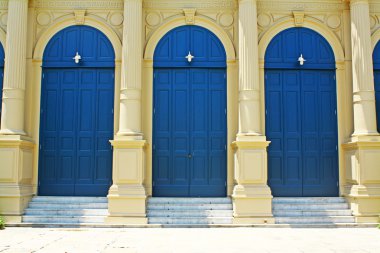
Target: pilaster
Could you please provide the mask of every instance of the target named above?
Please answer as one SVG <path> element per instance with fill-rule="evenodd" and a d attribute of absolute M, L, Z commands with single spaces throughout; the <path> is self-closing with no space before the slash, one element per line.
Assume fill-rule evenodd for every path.
<path fill-rule="evenodd" d="M 142 140 L 141 117 L 141 98 L 143 45 L 142 40 L 143 36 L 142 23 L 142 0 L 124 0 L 124 9 L 123 40 L 122 54 L 121 75 L 120 106 L 119 131 L 111 143 L 113 147 L 113 184 L 110 189 L 108 194 L 109 206 L 109 215 L 105 221 L 109 223 L 136 224 L 147 224 L 146 211 L 146 200 L 147 196 L 144 184 L 145 172 L 145 149 L 146 141 Z"/>
<path fill-rule="evenodd" d="M 28 8 L 28 0 L 9 0 L 8 5 L 7 37 L 6 38 L 5 59 L 2 108 L 0 138 L 0 159 L 1 163 L 0 167 L 0 215 L 5 216 L 8 221 L 20 221 L 25 208 L 33 194 L 32 184 L 33 170 L 33 158 L 34 144 L 30 139 L 25 136 L 24 119 L 25 115 L 24 110 L 24 102 L 26 83 L 26 62 L 27 40 Z"/>
<path fill-rule="evenodd" d="M 0 134 L 8 134 L 25 135 L 24 126 L 24 103 L 26 76 L 27 23 L 28 19 L 28 0 L 10 0 L 8 4 L 8 22 L 5 53 L 4 81 L 3 86 L 3 98 L 1 126 Z"/>
<path fill-rule="evenodd" d="M 122 52 L 122 68 L 121 72 L 122 78 L 120 96 L 120 114 L 119 131 L 116 135 L 123 136 L 131 136 L 131 139 L 142 139 L 141 126 L 141 90 L 142 70 L 143 46 L 142 39 L 143 35 L 142 16 L 142 0 L 125 0 L 124 5 L 123 43 Z"/>
<path fill-rule="evenodd" d="M 274 223 L 272 212 L 272 197 L 270 189 L 267 184 L 267 148 L 270 142 L 262 135 L 261 109 L 259 77 L 257 14 L 256 0 L 240 0 L 239 3 L 239 132 L 233 145 L 235 151 L 234 160 L 235 180 L 237 184 L 234 188 L 232 196 L 233 200 L 233 207 L 234 223 Z"/>
<path fill-rule="evenodd" d="M 379 168 L 380 160 L 380 136 L 377 131 L 373 70 L 370 26 L 369 5 L 368 0 L 350 0 L 351 25 L 352 59 L 353 87 L 354 131 L 350 141 L 343 145 L 344 150 L 345 172 L 345 179 L 344 194 L 350 202 L 350 205 L 357 222 L 378 222 L 378 218 L 380 213 L 380 172 Z"/>

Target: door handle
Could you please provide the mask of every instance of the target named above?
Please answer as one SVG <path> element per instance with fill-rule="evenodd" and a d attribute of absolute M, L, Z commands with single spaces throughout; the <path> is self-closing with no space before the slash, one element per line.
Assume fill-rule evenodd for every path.
<path fill-rule="evenodd" d="M 188 158 L 191 159 L 192 157 L 192 155 L 190 154 L 188 154 Z"/>

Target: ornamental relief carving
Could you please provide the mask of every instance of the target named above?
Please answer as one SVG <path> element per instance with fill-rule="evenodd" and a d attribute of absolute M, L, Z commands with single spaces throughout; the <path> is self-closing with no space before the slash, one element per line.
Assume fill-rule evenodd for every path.
<path fill-rule="evenodd" d="M 8 16 L 8 12 L 7 10 L 3 10 L 1 11 L 0 12 L 0 28 L 5 32 L 6 32 L 7 26 Z"/>
<path fill-rule="evenodd" d="M 334 33 L 339 40 L 343 47 L 343 28 L 342 13 L 308 13 L 300 11 L 295 11 L 292 13 L 287 14 L 285 13 L 263 12 L 259 13 L 257 19 L 258 23 L 259 39 L 260 40 L 266 32 L 268 30 L 273 26 L 274 26 L 278 23 L 291 19 L 294 20 L 295 26 L 302 27 L 304 21 L 307 20 L 325 25 L 325 27 Z"/>
<path fill-rule="evenodd" d="M 380 12 L 378 15 L 374 14 L 370 15 L 370 22 L 371 34 L 373 34 L 380 29 Z"/>
<path fill-rule="evenodd" d="M 180 10 L 149 10 L 145 11 L 144 15 L 145 25 L 145 41 L 147 42 L 152 35 L 159 27 L 173 19 L 178 18 L 183 18 L 186 24 L 192 24 L 197 17 L 201 17 L 209 20 L 222 28 L 230 38 L 234 42 L 236 38 L 237 28 L 236 29 L 237 12 L 229 10 L 225 11 L 213 11 L 193 9 L 184 9 Z"/>
<path fill-rule="evenodd" d="M 49 10 L 41 9 L 35 11 L 35 33 L 35 43 L 36 43 L 45 30 L 56 23 L 67 18 L 71 18 L 75 20 L 75 23 L 79 25 L 84 23 L 86 17 L 90 17 L 98 20 L 109 25 L 115 32 L 121 40 L 122 36 L 122 27 L 124 19 L 122 11 L 109 11 L 87 10 Z M 0 15 L 0 26 L 1 24 L 1 13 Z"/>

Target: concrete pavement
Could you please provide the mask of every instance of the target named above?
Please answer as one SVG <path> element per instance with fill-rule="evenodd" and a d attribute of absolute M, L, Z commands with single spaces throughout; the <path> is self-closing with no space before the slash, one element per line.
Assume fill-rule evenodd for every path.
<path fill-rule="evenodd" d="M 59 253 L 64 252 L 70 253 L 95 252 L 151 253 L 221 253 L 225 252 L 232 253 L 275 252 L 281 253 L 290 252 L 294 253 L 303 252 L 334 252 L 351 253 L 362 252 L 371 253 L 380 252 L 380 229 L 371 228 L 339 229 L 308 229 L 274 228 L 195 228 L 191 229 L 175 228 L 144 228 L 115 229 L 99 228 L 80 228 L 76 229 L 60 228 L 8 228 L 0 231 L 0 252 L 12 253 L 39 252 Z"/>

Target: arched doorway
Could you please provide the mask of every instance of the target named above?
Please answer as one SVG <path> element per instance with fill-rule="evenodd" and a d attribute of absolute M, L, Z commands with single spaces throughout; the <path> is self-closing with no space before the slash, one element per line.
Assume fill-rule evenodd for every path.
<path fill-rule="evenodd" d="M 1 121 L 2 103 L 3 85 L 4 73 L 4 60 L 5 56 L 4 49 L 1 43 L 0 44 L 0 92 L 1 90 L 0 99 L 0 119 Z"/>
<path fill-rule="evenodd" d="M 265 56 L 265 89 L 266 111 L 266 135 L 271 142 L 268 151 L 268 182 L 274 196 L 338 196 L 338 148 L 337 125 L 337 109 L 335 71 L 335 57 L 330 45 L 321 35 L 308 28 L 290 28 L 279 33 L 269 44 Z"/>
<path fill-rule="evenodd" d="M 197 26 L 181 26 L 170 31 L 159 41 L 154 54 L 153 143 L 153 196 L 213 197 L 218 196 L 226 196 L 227 157 L 226 159 L 227 129 L 226 109 L 227 104 L 226 87 L 226 55 L 223 45 L 215 35 L 207 29 Z"/>
<path fill-rule="evenodd" d="M 374 68 L 374 72 L 375 90 L 376 105 L 377 119 L 377 130 L 380 134 L 380 42 L 378 42 L 374 50 L 373 56 Z"/>
<path fill-rule="evenodd" d="M 60 31 L 50 40 L 45 49 L 43 57 L 42 74 L 40 132 L 39 170 L 39 195 L 88 196 L 106 196 L 112 180 L 112 151 L 109 141 L 113 136 L 114 72 L 114 61 L 115 55 L 112 45 L 106 36 L 97 29 L 87 26 L 71 26 Z M 76 62 L 75 57 L 77 53 L 81 56 Z"/>

